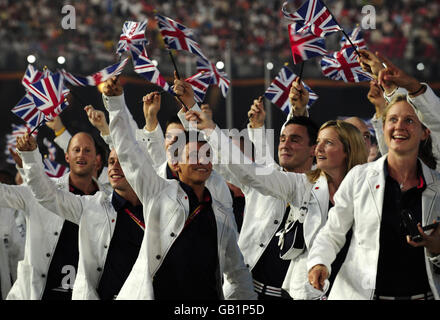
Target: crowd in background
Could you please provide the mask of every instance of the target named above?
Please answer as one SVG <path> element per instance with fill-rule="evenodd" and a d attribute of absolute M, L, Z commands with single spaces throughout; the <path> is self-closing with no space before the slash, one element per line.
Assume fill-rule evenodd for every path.
<path fill-rule="evenodd" d="M 193 29 L 204 53 L 213 61 L 225 59 L 227 47 L 231 50 L 234 77 L 262 77 L 265 59 L 273 61 L 276 66 L 291 61 L 291 55 L 286 22 L 281 13 L 282 0 L 271 1 L 257 0 L 179 0 L 172 3 L 154 0 L 56 1 L 42 0 L 24 1 L 0 0 L 0 71 L 23 71 L 27 64 L 26 57 L 30 54 L 37 56 L 37 64 L 54 69 L 60 67 L 56 61 L 59 55 L 66 57 L 65 69 L 81 74 L 94 72 L 116 61 L 115 49 L 118 39 L 115 35 L 120 33 L 124 21 L 149 19 L 147 36 L 150 41 L 147 53 L 159 62 L 160 69 L 165 71 L 172 70 L 171 62 L 163 51 L 163 46 L 154 18 L 155 10 Z M 437 75 L 440 38 L 439 1 L 407 0 L 398 1 L 384 0 L 327 0 L 327 4 L 343 28 L 349 33 L 351 27 L 362 22 L 364 5 L 372 5 L 376 11 L 376 29 L 364 31 L 364 36 L 371 51 L 378 50 L 395 61 L 407 72 L 431 80 Z M 61 8 L 69 3 L 76 10 L 76 30 L 64 30 L 60 25 L 65 14 L 61 14 Z M 305 71 L 305 75 L 311 77 L 323 77 L 318 66 L 320 59 L 315 59 Z M 327 39 L 328 50 L 336 50 L 342 32 Z M 291 7 L 298 7 L 302 1 L 294 0 Z M 180 63 L 186 58 L 185 54 L 179 54 Z"/>

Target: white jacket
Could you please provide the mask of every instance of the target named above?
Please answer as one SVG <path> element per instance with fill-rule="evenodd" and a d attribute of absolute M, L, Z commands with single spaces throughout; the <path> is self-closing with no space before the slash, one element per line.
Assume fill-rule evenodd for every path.
<path fill-rule="evenodd" d="M 24 255 L 24 259 L 18 263 L 17 272 L 17 279 L 13 285 L 6 299 L 15 300 L 41 300 L 46 283 L 46 276 L 65 220 L 38 204 L 33 196 L 29 187 L 25 185 L 15 186 L 0 184 L 0 206 L 17 209 L 23 211 L 26 219 L 26 235 Z M 69 190 L 69 173 L 60 178 L 52 179 L 56 185 L 58 189 Z M 97 183 L 100 190 L 103 186 Z"/>
<path fill-rule="evenodd" d="M 189 202 L 188 197 L 177 181 L 160 178 L 155 172 L 151 164 L 151 160 L 139 146 L 135 139 L 132 130 L 125 130 L 129 125 L 128 115 L 123 95 L 114 97 L 103 96 L 104 104 L 109 111 L 110 119 L 110 132 L 118 157 L 127 179 L 143 203 L 145 224 L 147 227 L 138 258 L 131 272 L 119 294 L 117 299 L 154 299 L 153 278 L 177 236 L 182 230 L 189 213 Z M 230 298 L 243 299 L 255 299 L 256 295 L 253 289 L 251 276 L 244 264 L 242 255 L 237 244 L 235 224 L 233 220 L 231 210 L 226 209 L 221 203 L 213 199 L 212 206 L 217 226 L 217 238 L 220 274 L 224 275 L 235 287 L 234 293 Z"/>
<path fill-rule="evenodd" d="M 25 170 L 25 179 L 31 189 L 34 196 L 40 205 L 61 217 L 79 225 L 79 255 L 78 268 L 75 282 L 73 287 L 72 300 L 95 300 L 99 298 L 96 290 L 103 271 L 109 247 L 116 223 L 117 218 L 117 214 L 112 204 L 112 194 L 109 195 L 102 191 L 97 192 L 94 196 L 79 196 L 62 189 L 56 188 L 55 184 L 45 175 L 40 154 L 37 149 L 32 152 L 22 152 L 21 154 Z"/>
<path fill-rule="evenodd" d="M 311 183 L 305 174 L 283 172 L 280 167 L 272 163 L 271 167 L 263 167 L 255 163 L 251 164 L 229 164 L 221 157 L 225 155 L 225 150 L 232 150 L 232 162 L 241 152 L 217 127 L 211 135 L 207 136 L 207 140 L 218 157 L 218 162 L 224 163 L 220 166 L 222 175 L 228 176 L 231 182 L 242 188 L 246 198 L 246 206 L 243 223 L 239 239 L 239 245 L 247 264 L 251 270 L 259 259 L 281 223 L 286 209 L 287 203 L 291 203 L 291 210 L 299 211 L 299 207 L 307 205 L 308 211 L 303 224 L 306 248 L 310 248 L 319 229 L 326 223 L 329 199 L 328 185 L 325 176 L 321 176 L 315 183 Z M 306 259 L 307 255 L 307 249 L 302 255 L 291 261 L 283 286 L 294 299 L 309 299 L 314 297 L 309 296 L 306 289 L 307 281 Z M 258 174 L 258 168 L 264 170 L 265 174 Z M 225 292 L 229 291 L 228 284 L 225 282 Z M 305 194 L 308 190 L 311 194 Z M 305 198 L 307 203 L 302 202 Z"/>
<path fill-rule="evenodd" d="M 1 282 L 0 293 L 3 299 L 5 299 L 17 277 L 17 266 L 19 261 L 23 259 L 25 239 L 25 234 L 20 232 L 16 222 L 16 213 L 21 212 L 11 208 L 0 208 L 0 284 Z"/>
<path fill-rule="evenodd" d="M 317 235 L 309 254 L 307 266 L 309 271 L 316 264 L 324 264 L 331 273 L 330 266 L 339 251 L 344 245 L 346 233 L 352 228 L 353 234 L 346 258 L 336 277 L 328 299 L 347 299 L 352 300 L 373 299 L 379 254 L 379 244 L 380 228 L 385 188 L 385 176 L 384 169 L 386 155 L 376 161 L 366 164 L 357 166 L 350 170 L 334 195 L 335 205 L 329 212 L 327 222 Z M 422 163 L 423 173 L 427 186 L 422 195 L 422 225 L 430 224 L 440 211 L 440 174 L 430 169 Z M 427 274 L 430 286 L 435 298 L 439 300 L 440 282 L 440 274 L 435 273 L 425 248 L 425 260 Z"/>

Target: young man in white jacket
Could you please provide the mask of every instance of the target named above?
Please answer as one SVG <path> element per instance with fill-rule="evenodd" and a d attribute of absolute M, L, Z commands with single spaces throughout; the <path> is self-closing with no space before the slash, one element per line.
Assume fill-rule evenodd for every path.
<path fill-rule="evenodd" d="M 0 206 L 22 210 L 26 218 L 26 241 L 24 259 L 18 263 L 17 274 L 17 279 L 9 293 L 7 299 L 20 300 L 59 299 L 70 300 L 72 289 L 76 275 L 78 260 L 78 227 L 39 205 L 27 185 L 11 186 L 0 184 Z M 70 172 L 64 176 L 53 180 L 58 189 L 68 190 L 76 194 L 86 195 L 95 193 L 101 186 L 93 181 L 92 176 L 96 166 L 96 153 L 93 139 L 87 133 L 79 133 L 72 138 L 66 158 L 70 166 Z"/>
<path fill-rule="evenodd" d="M 44 174 L 41 158 L 34 139 L 25 136 L 17 146 L 20 152 L 25 170 L 25 180 L 29 185 L 35 197 L 42 206 L 58 214 L 59 216 L 79 225 L 79 261 L 78 272 L 72 295 L 72 299 L 95 299 L 110 300 L 115 298 L 126 279 L 137 257 L 144 233 L 145 225 L 143 219 L 142 206 L 138 198 L 128 183 L 121 168 L 115 150 L 111 151 L 108 162 L 108 179 L 114 190 L 113 194 L 108 195 L 104 192 L 100 192 L 90 197 L 79 197 L 63 190 L 58 190 L 49 178 Z"/>
<path fill-rule="evenodd" d="M 235 286 L 230 299 L 255 299 L 257 295 L 253 292 L 251 276 L 243 261 L 242 255 L 238 247 L 232 212 L 210 196 L 209 190 L 205 187 L 205 183 L 212 169 L 210 162 L 204 163 L 189 164 L 184 160 L 191 148 L 199 151 L 201 143 L 191 142 L 185 145 L 183 154 L 179 154 L 178 170 L 180 181 L 160 178 L 153 169 L 150 159 L 139 146 L 131 130 L 125 130 L 129 125 L 129 117 L 125 103 L 122 88 L 113 77 L 105 83 L 103 99 L 105 107 L 109 110 L 110 120 L 110 134 L 128 181 L 140 198 L 144 208 L 144 217 L 147 229 L 138 258 L 117 299 L 223 299 L 221 276 L 225 277 Z"/>

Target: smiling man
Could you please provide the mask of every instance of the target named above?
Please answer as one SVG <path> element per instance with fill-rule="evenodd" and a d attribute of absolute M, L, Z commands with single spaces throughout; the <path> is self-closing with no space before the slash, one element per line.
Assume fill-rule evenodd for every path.
<path fill-rule="evenodd" d="M 64 218 L 72 224 L 79 225 L 79 265 L 77 279 L 73 288 L 72 299 L 95 299 L 110 300 L 115 298 L 126 279 L 137 257 L 144 233 L 145 227 L 142 212 L 142 205 L 131 187 L 126 180 L 115 151 L 111 151 L 108 162 L 108 177 L 114 193 L 109 195 L 102 191 L 98 192 L 93 197 L 78 197 L 66 191 L 58 189 L 44 173 L 40 154 L 34 139 L 26 135 L 18 140 L 17 147 L 21 153 L 25 170 L 25 178 L 35 197 L 42 206 Z M 83 171 L 90 165 L 87 156 L 70 158 L 70 162 L 75 161 L 76 170 Z M 72 144 L 72 151 L 76 153 L 75 144 Z M 94 170 L 92 165 L 88 169 Z"/>
<path fill-rule="evenodd" d="M 212 169 L 210 162 L 205 157 L 199 157 L 199 152 L 205 145 L 197 140 L 185 143 L 182 153 L 178 153 L 176 167 L 179 180 L 169 180 L 161 178 L 153 168 L 151 159 L 140 147 L 131 131 L 126 129 L 129 125 L 129 117 L 125 103 L 122 86 L 113 78 L 105 83 L 103 98 L 105 107 L 109 110 L 110 126 L 110 134 L 128 181 L 142 201 L 144 208 L 144 218 L 148 225 L 137 260 L 117 299 L 191 299 L 212 300 L 223 299 L 222 276 L 233 284 L 231 299 L 252 299 L 256 297 L 252 289 L 251 275 L 244 264 L 242 256 L 237 244 L 232 209 L 226 207 L 212 196 L 205 184 L 211 173 Z M 197 161 L 187 161 L 192 158 Z"/>

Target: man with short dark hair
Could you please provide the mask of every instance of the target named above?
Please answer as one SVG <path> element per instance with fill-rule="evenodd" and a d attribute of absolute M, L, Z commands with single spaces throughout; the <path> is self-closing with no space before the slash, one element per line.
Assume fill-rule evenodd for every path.
<path fill-rule="evenodd" d="M 126 130 L 129 121 L 122 88 L 114 77 L 105 83 L 103 99 L 110 116 L 110 133 L 127 179 L 143 203 L 144 209 L 144 218 L 149 228 L 145 234 L 138 258 L 118 297 L 120 299 L 223 299 L 222 276 L 233 284 L 231 299 L 252 299 L 256 297 L 252 289 L 251 276 L 243 262 L 243 258 L 236 242 L 236 233 L 231 209 L 227 209 L 211 195 L 205 184 L 212 170 L 212 165 L 203 158 L 199 158 L 199 151 L 204 144 L 194 141 L 185 143 L 184 153 L 180 154 L 176 164 L 179 180 L 167 180 L 158 176 L 153 169 L 150 157 L 141 150 L 131 130 Z M 195 163 L 188 163 L 187 159 L 195 156 Z"/>

